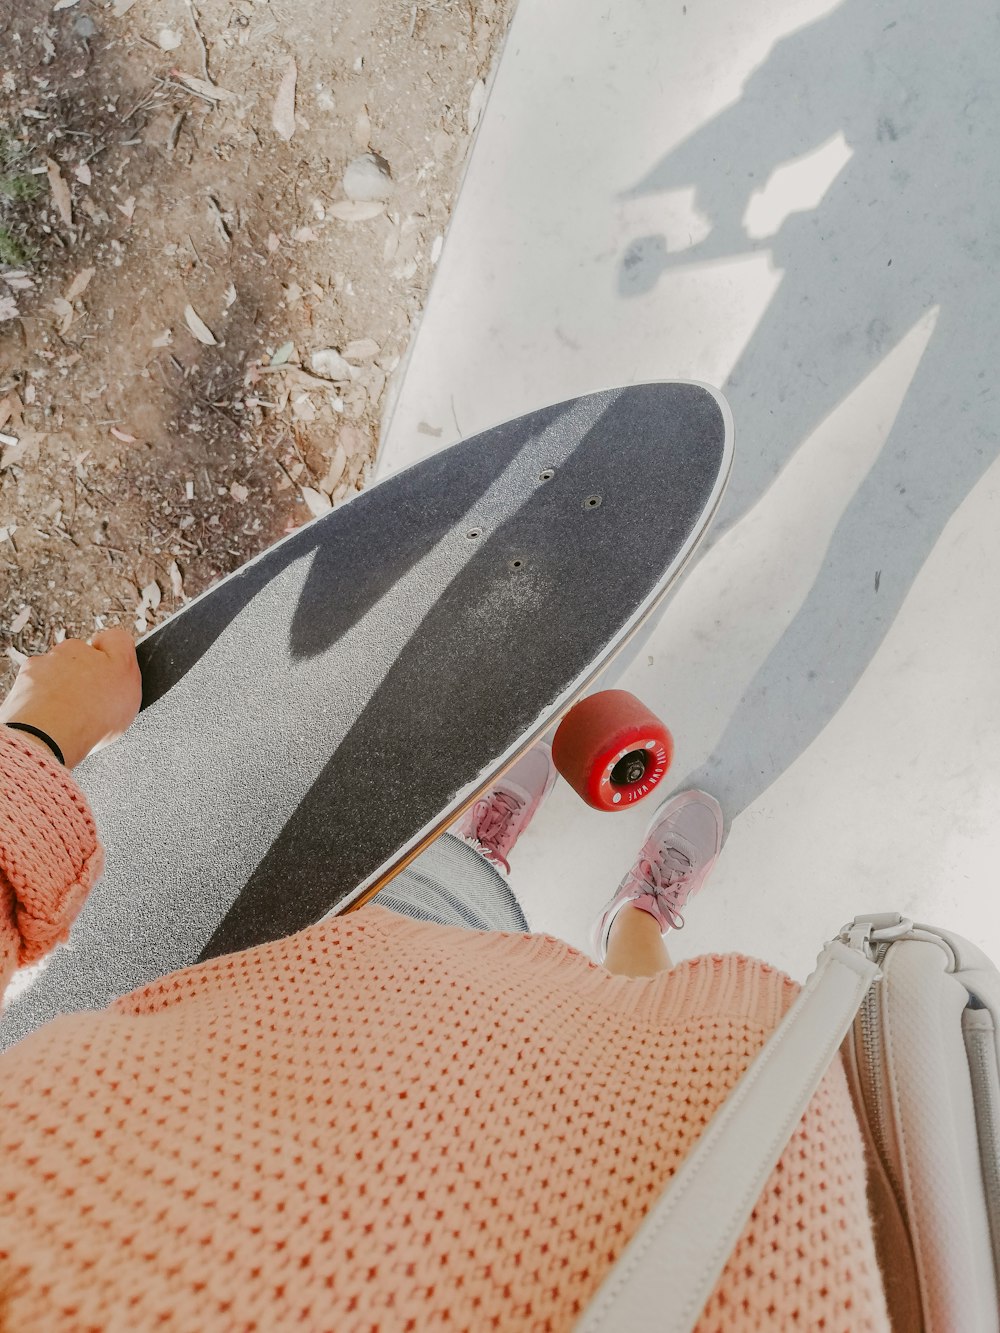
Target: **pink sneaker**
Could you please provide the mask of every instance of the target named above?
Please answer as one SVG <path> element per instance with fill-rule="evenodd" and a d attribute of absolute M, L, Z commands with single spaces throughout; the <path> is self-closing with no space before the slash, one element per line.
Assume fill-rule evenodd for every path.
<path fill-rule="evenodd" d="M 474 846 L 486 858 L 509 874 L 509 855 L 521 833 L 525 830 L 541 803 L 552 789 L 557 777 L 548 742 L 539 742 L 511 767 L 487 794 L 475 802 L 449 830 Z"/>
<path fill-rule="evenodd" d="M 671 929 L 681 929 L 684 923 L 681 911 L 691 897 L 701 889 L 721 850 L 723 823 L 721 808 L 714 798 L 699 790 L 689 790 L 669 799 L 655 814 L 644 843 L 635 862 L 597 922 L 593 934 L 594 955 L 599 963 L 604 963 L 612 924 L 620 909 L 630 903 L 652 915 L 659 922 L 663 936 Z"/>

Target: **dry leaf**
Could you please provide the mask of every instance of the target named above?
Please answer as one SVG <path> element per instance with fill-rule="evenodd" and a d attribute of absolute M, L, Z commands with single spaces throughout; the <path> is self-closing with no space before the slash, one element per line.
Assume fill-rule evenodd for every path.
<path fill-rule="evenodd" d="M 328 215 L 345 222 L 359 222 L 373 219 L 381 215 L 384 211 L 384 203 L 377 201 L 358 201 L 346 200 L 334 203 L 327 208 Z"/>
<path fill-rule="evenodd" d="M 82 162 L 77 165 L 74 171 L 74 175 L 77 181 L 86 187 L 92 184 L 92 175 L 91 170 L 88 164 Z"/>
<path fill-rule="evenodd" d="M 225 300 L 227 308 L 231 307 L 237 299 L 237 291 L 234 284 L 231 283 L 227 289 L 225 295 Z"/>
<path fill-rule="evenodd" d="M 48 156 L 45 160 L 47 174 L 53 201 L 62 220 L 67 225 L 72 225 L 72 207 L 70 190 L 61 174 L 58 164 Z"/>
<path fill-rule="evenodd" d="M 71 326 L 75 315 L 72 305 L 66 300 L 62 298 L 55 298 L 50 305 L 59 320 L 58 331 L 61 336 L 66 334 Z"/>
<path fill-rule="evenodd" d="M 379 344 L 373 339 L 367 338 L 352 341 L 343 349 L 343 357 L 348 360 L 365 361 L 377 355 L 380 349 Z"/>
<path fill-rule="evenodd" d="M 332 348 L 315 350 L 310 356 L 309 362 L 311 368 L 315 374 L 331 381 L 344 382 L 350 381 L 354 376 L 352 368 L 338 351 Z"/>
<path fill-rule="evenodd" d="M 18 307 L 14 297 L 6 293 L 0 294 L 0 322 L 16 319 L 19 315 Z"/>
<path fill-rule="evenodd" d="M 339 483 L 347 464 L 347 455 L 342 445 L 338 442 L 336 449 L 327 474 L 319 483 L 321 490 L 330 495 Z"/>
<path fill-rule="evenodd" d="M 331 399 L 336 399 L 336 391 L 333 383 L 318 375 L 312 374 L 298 366 L 286 365 L 276 368 L 279 372 L 287 376 L 291 382 L 298 383 L 307 388 L 317 388 L 325 391 Z"/>
<path fill-rule="evenodd" d="M 471 93 L 467 113 L 468 131 L 470 135 L 475 131 L 479 123 L 486 100 L 486 84 L 481 78 L 474 83 Z"/>
<path fill-rule="evenodd" d="M 269 366 L 279 366 L 288 362 L 295 350 L 295 345 L 293 341 L 285 341 L 273 354 L 269 360 Z"/>
<path fill-rule="evenodd" d="M 295 104 L 297 69 L 295 60 L 291 59 L 281 80 L 272 110 L 272 126 L 279 137 L 286 142 L 291 139 L 295 131 Z"/>
<path fill-rule="evenodd" d="M 246 502 L 249 492 L 247 488 L 233 481 L 230 488 L 230 493 L 233 499 L 242 504 Z"/>
<path fill-rule="evenodd" d="M 173 340 L 172 330 L 166 329 L 152 340 L 151 346 L 155 348 L 163 348 L 171 345 Z"/>
<path fill-rule="evenodd" d="M 271 232 L 268 235 L 266 243 L 266 247 L 269 253 L 274 253 L 280 247 L 280 238 L 275 233 Z"/>
<path fill-rule="evenodd" d="M 129 196 L 126 200 L 124 204 L 117 204 L 116 207 L 118 211 L 122 213 L 129 222 L 133 220 L 136 204 L 136 196 Z"/>
<path fill-rule="evenodd" d="M 72 7 L 80 1 L 78 0 L 57 0 L 52 12 L 55 13 Z"/>
<path fill-rule="evenodd" d="M 171 561 L 167 568 L 171 583 L 171 588 L 173 596 L 178 599 L 183 598 L 183 578 L 176 561 Z"/>
<path fill-rule="evenodd" d="M 11 420 L 16 428 L 23 428 L 23 403 L 21 397 L 15 390 L 6 396 L 12 410 L 12 416 Z M 25 392 L 25 400 L 27 400 L 27 389 Z"/>
<path fill-rule="evenodd" d="M 298 391 L 291 396 L 293 420 L 307 422 L 316 420 L 317 414 L 316 408 L 305 391 Z"/>
<path fill-rule="evenodd" d="M 13 415 L 13 408 L 9 394 L 0 400 L 0 430 L 6 425 Z"/>
<path fill-rule="evenodd" d="M 353 128 L 353 135 L 355 144 L 362 149 L 368 149 L 370 145 L 372 126 L 366 107 L 363 107 L 356 116 Z"/>
<path fill-rule="evenodd" d="M 44 437 L 38 432 L 27 431 L 19 440 L 9 443 L 13 437 L 7 436 L 0 436 L 0 443 L 4 443 L 4 447 L 0 453 L 0 473 L 10 467 L 21 464 L 31 449 Z"/>
<path fill-rule="evenodd" d="M 28 623 L 30 619 L 31 613 L 30 607 L 24 606 L 18 614 L 10 624 L 9 629 L 9 634 L 14 635 L 20 633 Z"/>
<path fill-rule="evenodd" d="M 140 614 L 149 609 L 155 610 L 160 605 L 161 597 L 161 591 L 157 582 L 153 580 L 141 590 L 141 601 L 139 609 Z"/>
<path fill-rule="evenodd" d="M 297 243 L 304 243 L 313 242 L 319 239 L 317 232 L 312 227 L 300 227 L 293 232 L 292 239 Z"/>
<path fill-rule="evenodd" d="M 136 437 L 115 427 L 110 427 L 110 434 L 115 438 L 122 442 L 130 444 L 139 442 Z"/>
<path fill-rule="evenodd" d="M 65 294 L 65 301 L 71 302 L 78 298 L 86 289 L 96 272 L 96 268 L 90 267 L 79 272 L 73 280 Z"/>
<path fill-rule="evenodd" d="M 370 446 L 370 438 L 362 429 L 346 422 L 340 429 L 338 435 L 338 441 L 350 455 L 367 454 Z"/>
<path fill-rule="evenodd" d="M 137 0 L 115 0 L 113 12 L 114 17 L 119 18 L 124 16 L 133 6 Z"/>
<path fill-rule="evenodd" d="M 203 321 L 191 305 L 187 305 L 184 312 L 186 322 L 190 330 L 197 340 L 205 345 L 210 346 L 218 345 L 218 341 L 207 325 Z"/>
<path fill-rule="evenodd" d="M 171 70 L 172 76 L 189 90 L 211 101 L 237 100 L 235 94 L 218 86 L 207 80 L 176 70 Z"/>
<path fill-rule="evenodd" d="M 7 286 L 14 290 L 32 290 L 35 286 L 34 279 L 24 270 L 9 270 L 0 274 Z"/>
<path fill-rule="evenodd" d="M 301 492 L 304 500 L 314 517 L 321 517 L 333 508 L 328 497 L 320 492 L 310 487 L 302 487 Z"/>

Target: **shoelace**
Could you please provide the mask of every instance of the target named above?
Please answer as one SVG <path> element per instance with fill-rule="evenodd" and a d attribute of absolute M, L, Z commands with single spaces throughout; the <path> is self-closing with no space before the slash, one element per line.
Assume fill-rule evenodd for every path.
<path fill-rule="evenodd" d="M 686 882 L 692 868 L 692 861 L 679 847 L 667 846 L 657 858 L 655 863 L 647 859 L 641 859 L 631 871 L 628 878 L 634 886 L 642 892 L 651 892 L 657 899 L 674 929 L 681 929 L 685 921 L 679 910 L 686 897 Z"/>
<path fill-rule="evenodd" d="M 514 820 L 522 808 L 522 803 L 505 791 L 495 791 L 490 800 L 481 800 L 474 806 L 473 817 L 474 835 L 486 854 L 510 873 L 510 866 L 503 853 L 509 848 L 514 836 Z"/>

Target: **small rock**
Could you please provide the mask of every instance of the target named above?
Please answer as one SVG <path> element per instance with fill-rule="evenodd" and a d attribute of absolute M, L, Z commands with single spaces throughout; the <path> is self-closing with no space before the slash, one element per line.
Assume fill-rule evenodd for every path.
<path fill-rule="evenodd" d="M 335 382 L 345 382 L 351 380 L 353 376 L 352 368 L 346 360 L 336 349 L 327 348 L 314 351 L 310 357 L 310 367 L 315 374 Z"/>
<path fill-rule="evenodd" d="M 91 18 L 85 15 L 77 18 L 73 25 L 75 34 L 84 40 L 92 38 L 97 34 L 98 30 L 97 26 Z"/>
<path fill-rule="evenodd" d="M 388 162 L 377 153 L 371 152 L 360 155 L 350 163 L 345 172 L 342 184 L 345 194 L 352 200 L 362 202 L 386 200 L 391 194 L 394 187 Z"/>
<path fill-rule="evenodd" d="M 164 51 L 172 51 L 177 49 L 181 46 L 183 38 L 179 32 L 168 27 L 163 27 L 158 32 L 156 38 L 156 43 L 159 48 Z"/>

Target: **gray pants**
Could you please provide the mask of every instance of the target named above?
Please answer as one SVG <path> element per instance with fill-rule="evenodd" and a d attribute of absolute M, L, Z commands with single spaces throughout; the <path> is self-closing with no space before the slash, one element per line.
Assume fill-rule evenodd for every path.
<path fill-rule="evenodd" d="M 480 853 L 460 839 L 446 833 L 439 837 L 371 900 L 381 906 L 418 920 L 485 930 L 529 932 L 528 922 L 505 879 Z"/>

